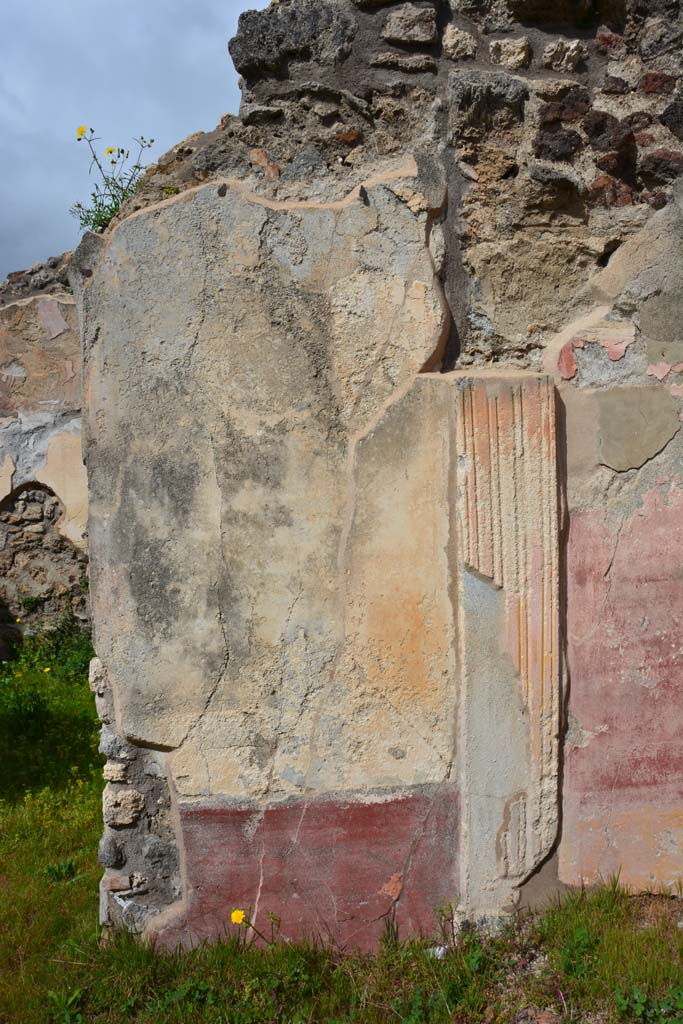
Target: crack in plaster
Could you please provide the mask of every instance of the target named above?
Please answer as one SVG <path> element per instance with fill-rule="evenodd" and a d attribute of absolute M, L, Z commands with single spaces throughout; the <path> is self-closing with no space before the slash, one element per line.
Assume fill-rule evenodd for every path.
<path fill-rule="evenodd" d="M 622 470 L 617 469 L 606 462 L 599 462 L 599 465 L 604 467 L 621 477 L 625 476 L 626 474 L 633 473 L 633 477 L 627 478 L 630 480 L 636 479 L 638 473 L 665 452 L 669 445 L 671 444 L 681 431 L 681 426 L 679 425 L 663 445 L 659 449 L 649 456 L 638 466 L 629 467 Z M 643 415 L 643 419 L 646 425 L 647 421 Z"/>
<path fill-rule="evenodd" d="M 195 720 L 188 728 L 185 735 L 178 744 L 176 749 L 181 750 L 198 727 L 209 709 L 220 684 L 224 678 L 230 658 L 229 642 L 220 600 L 218 579 L 211 583 L 216 595 L 217 617 L 223 639 L 224 651 L 223 660 L 213 683 L 206 698 L 204 706 L 197 716 Z M 227 565 L 225 550 L 224 532 L 223 523 L 224 499 L 218 476 L 218 468 L 214 435 L 210 433 L 209 437 L 216 485 L 220 498 L 219 503 L 219 527 L 221 558 L 223 564 Z M 206 758 L 207 779 L 210 788 L 210 775 Z"/>
<path fill-rule="evenodd" d="M 611 576 L 610 576 L 616 557 L 621 535 L 626 524 L 627 518 L 625 515 L 619 524 L 617 529 L 613 551 L 608 565 L 603 575 L 603 579 L 608 579 L 608 588 L 605 602 L 603 602 L 603 607 L 611 592 Z"/>
<path fill-rule="evenodd" d="M 318 210 L 341 210 L 351 205 L 362 196 L 363 191 L 376 186 L 407 178 L 415 179 L 418 175 L 418 168 L 414 157 L 410 156 L 399 161 L 393 160 L 383 169 L 365 179 L 339 200 L 330 200 L 326 202 L 319 202 L 308 200 L 271 200 L 250 190 L 242 181 L 233 178 L 219 177 L 212 179 L 210 183 L 203 182 L 180 193 L 132 212 L 113 227 L 103 248 L 105 250 L 113 237 L 125 224 L 152 211 L 156 211 L 180 203 L 186 202 L 202 189 L 214 189 L 223 185 L 232 192 L 251 204 L 275 211 Z"/>
<path fill-rule="evenodd" d="M 275 732 L 275 746 L 270 759 L 270 765 L 265 790 L 261 798 L 264 802 L 268 798 L 272 785 L 275 772 L 276 763 L 280 745 L 282 729 L 282 723 L 284 715 L 283 685 L 284 665 L 280 659 L 280 686 L 278 719 Z M 300 562 L 298 568 L 298 591 L 294 597 L 288 611 L 282 631 L 281 644 L 287 644 L 287 634 L 292 618 L 294 610 L 303 593 L 303 587 Z M 303 714 L 306 700 L 314 687 L 310 683 L 301 699 L 298 722 Z"/>
<path fill-rule="evenodd" d="M 254 904 L 253 919 L 254 923 L 257 923 L 260 899 L 264 880 L 264 863 L 266 852 L 265 838 L 261 837 L 261 851 L 259 861 L 259 880 Z M 258 828 L 263 821 L 263 816 L 262 814 L 260 823 Z"/>
<path fill-rule="evenodd" d="M 448 783 L 453 762 L 449 762 L 449 767 L 444 777 L 432 795 L 425 813 L 418 826 L 418 830 L 410 844 L 404 860 L 400 876 L 400 889 L 396 896 L 392 898 L 389 908 L 383 913 L 372 919 L 370 923 L 374 923 L 387 919 L 393 920 L 402 897 L 406 891 L 408 878 L 416 852 L 424 836 L 427 825 L 437 799 L 442 793 L 444 786 Z"/>

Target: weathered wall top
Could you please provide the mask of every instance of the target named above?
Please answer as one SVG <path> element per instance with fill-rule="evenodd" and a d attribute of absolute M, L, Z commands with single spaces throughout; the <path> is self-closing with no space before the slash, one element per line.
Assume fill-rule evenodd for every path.
<path fill-rule="evenodd" d="M 28 269 L 11 273 L 7 277 L 4 282 L 0 283 L 0 306 L 36 295 L 69 294 L 71 290 L 68 281 L 68 272 L 71 253 L 67 252 L 58 256 L 51 257 L 44 263 L 38 263 Z"/>
<path fill-rule="evenodd" d="M 280 200 L 305 195 L 312 200 L 340 197 L 367 176 L 368 168 L 410 147 L 430 184 L 429 202 L 440 207 L 449 182 L 449 211 L 445 226 L 462 267 L 451 266 L 448 289 L 456 325 L 449 358 L 462 364 L 511 357 L 522 365 L 539 366 L 538 354 L 589 281 L 621 243 L 669 200 L 672 182 L 683 172 L 683 102 L 679 93 L 683 23 L 678 3 L 484 2 L 357 3 L 349 1 L 274 3 L 264 11 L 245 13 L 229 50 L 244 79 L 240 118 L 226 117 L 215 132 L 192 136 L 168 153 L 148 173 L 128 211 L 217 176 L 237 176 L 265 196 Z M 549 286 L 539 292 L 536 274 L 541 264 Z"/>

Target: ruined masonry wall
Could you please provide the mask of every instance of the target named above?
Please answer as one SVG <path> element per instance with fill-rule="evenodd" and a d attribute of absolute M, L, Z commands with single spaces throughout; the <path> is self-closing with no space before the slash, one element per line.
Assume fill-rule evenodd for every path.
<path fill-rule="evenodd" d="M 620 872 L 639 888 L 674 883 L 683 868 L 680 672 L 683 613 L 683 440 L 681 45 L 683 22 L 679 2 L 539 0 L 283 1 L 244 15 L 229 51 L 244 81 L 241 114 L 165 153 L 105 236 L 86 235 L 70 267 L 81 326 L 96 662 L 92 668 L 107 753 L 102 918 L 174 947 L 223 935 L 233 906 L 247 907 L 258 927 L 274 911 L 287 937 L 330 936 L 342 945 L 372 947 L 390 919 L 403 934 L 436 931 L 435 907 L 453 905 L 457 918 L 495 918 L 539 893 Z"/>
<path fill-rule="evenodd" d="M 81 622 L 88 621 L 87 590 L 87 482 L 81 447 L 81 414 L 80 347 L 76 310 L 66 278 L 66 259 L 58 258 L 50 265 L 11 275 L 0 287 L 0 646 L 39 624 L 51 624 L 70 612 Z"/>

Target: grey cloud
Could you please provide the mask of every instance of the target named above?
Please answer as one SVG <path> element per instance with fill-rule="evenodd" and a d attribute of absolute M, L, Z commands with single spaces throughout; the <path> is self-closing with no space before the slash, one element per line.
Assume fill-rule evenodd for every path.
<path fill-rule="evenodd" d="M 227 40 L 235 33 L 238 15 L 245 9 L 266 6 L 267 0 L 119 0 L 68 0 L 57 4 L 43 0 L 4 0 L 0 52 L 0 131 L 2 158 L 0 165 L 0 281 L 12 270 L 21 269 L 78 244 L 79 227 L 68 211 L 75 200 L 87 200 L 92 186 L 85 145 L 76 143 L 75 128 L 82 123 L 94 126 L 104 145 L 126 145 L 138 134 L 156 138 L 150 160 L 192 132 L 214 128 L 224 113 L 236 111 L 239 101 L 237 77 L 227 51 Z"/>

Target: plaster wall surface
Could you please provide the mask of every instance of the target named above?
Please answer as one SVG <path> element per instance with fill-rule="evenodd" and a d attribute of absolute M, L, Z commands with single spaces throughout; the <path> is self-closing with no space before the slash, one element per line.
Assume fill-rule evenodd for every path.
<path fill-rule="evenodd" d="M 679 754 L 683 725 L 679 687 L 683 601 L 681 426 L 680 306 L 682 217 L 679 196 L 617 254 L 593 287 L 597 300 L 623 307 L 631 295 L 639 295 L 639 307 L 627 329 L 612 312 L 595 327 L 573 333 L 578 366 L 575 378 L 560 385 L 566 418 L 569 522 L 567 545 L 567 648 L 571 682 L 565 750 L 564 823 L 560 857 L 560 878 L 573 885 L 618 873 L 624 882 L 640 890 L 677 884 L 683 857 L 682 775 Z M 599 367 L 585 360 L 596 336 L 600 339 Z M 625 338 L 628 345 L 609 370 L 609 350 Z M 667 322 L 652 312 L 667 309 Z M 594 319 L 605 315 L 599 306 Z"/>
<path fill-rule="evenodd" d="M 230 52 L 244 80 L 241 113 L 162 156 L 104 236 L 86 235 L 70 267 L 81 328 L 96 660 L 92 682 L 102 717 L 105 770 L 102 919 L 175 946 L 220 936 L 234 906 L 246 907 L 257 926 L 275 912 L 287 937 L 315 934 L 370 948 L 391 919 L 404 933 L 436 932 L 436 906 L 453 905 L 457 918 L 489 919 L 520 905 L 534 876 L 573 886 L 617 871 L 633 886 L 671 884 L 682 871 L 680 666 L 683 349 L 681 338 L 681 11 L 638 2 L 596 4 L 579 18 L 572 3 L 325 3 L 291 0 L 244 16 Z"/>

